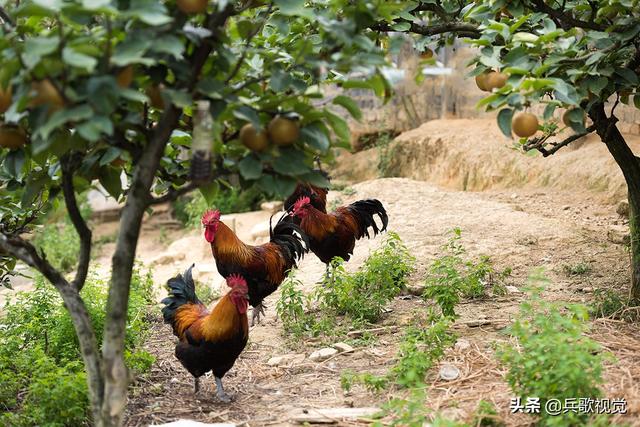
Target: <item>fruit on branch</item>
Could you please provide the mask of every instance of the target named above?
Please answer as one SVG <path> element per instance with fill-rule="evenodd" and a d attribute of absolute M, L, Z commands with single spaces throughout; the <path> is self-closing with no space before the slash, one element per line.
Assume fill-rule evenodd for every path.
<path fill-rule="evenodd" d="M 259 131 L 250 123 L 246 123 L 241 129 L 239 135 L 240 140 L 242 144 L 251 150 L 258 152 L 262 152 L 267 148 L 269 144 L 269 140 L 266 131 Z"/>
<path fill-rule="evenodd" d="M 203 13 L 207 10 L 208 0 L 177 0 L 177 6 L 183 13 L 188 14 L 194 14 Z"/>
<path fill-rule="evenodd" d="M 499 89 L 505 86 L 508 76 L 507 74 L 500 72 L 493 71 L 488 73 L 485 79 L 485 84 L 486 90 L 490 92 L 494 89 Z"/>
<path fill-rule="evenodd" d="M 44 79 L 44 80 L 32 82 L 31 91 L 35 96 L 32 97 L 30 104 L 31 107 L 38 107 L 44 105 L 48 105 L 51 111 L 55 111 L 64 107 L 64 100 L 58 90 L 49 79 Z"/>
<path fill-rule="evenodd" d="M 575 109 L 569 109 L 565 111 L 562 117 L 562 121 L 565 126 L 570 127 L 571 127 L 570 113 Z M 584 112 L 583 113 L 583 117 L 582 121 L 583 125 L 586 120 L 586 116 Z"/>
<path fill-rule="evenodd" d="M 0 126 L 0 147 L 12 149 L 16 149 L 21 147 L 25 145 L 27 141 L 26 133 L 23 129 L 17 126 L 4 124 Z"/>
<path fill-rule="evenodd" d="M 6 112 L 9 108 L 12 102 L 12 91 L 11 86 L 9 86 L 5 89 L 0 86 L 0 114 Z"/>
<path fill-rule="evenodd" d="M 433 58 L 434 54 L 434 52 L 429 48 L 425 48 L 421 54 L 421 58 L 424 60 L 427 60 Z"/>
<path fill-rule="evenodd" d="M 132 84 L 134 76 L 134 70 L 133 66 L 129 65 L 119 71 L 116 76 L 116 80 L 119 87 L 123 88 L 127 88 Z"/>
<path fill-rule="evenodd" d="M 488 89 L 487 82 L 488 73 L 484 73 L 475 77 L 475 81 L 478 88 L 483 91 L 490 91 L 490 89 Z"/>
<path fill-rule="evenodd" d="M 515 134 L 520 137 L 529 137 L 533 135 L 537 132 L 538 128 L 538 118 L 534 114 L 530 113 L 518 113 L 513 119 L 512 124 L 512 128 Z"/>
<path fill-rule="evenodd" d="M 292 120 L 281 116 L 277 116 L 271 120 L 267 128 L 268 132 L 269 138 L 273 143 L 279 146 L 287 146 L 291 145 L 297 141 L 300 134 L 300 130 L 297 121 Z"/>

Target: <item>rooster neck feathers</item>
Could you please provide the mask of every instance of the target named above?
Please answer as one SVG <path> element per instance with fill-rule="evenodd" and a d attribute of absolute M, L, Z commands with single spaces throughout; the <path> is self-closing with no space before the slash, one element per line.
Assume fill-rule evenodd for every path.
<path fill-rule="evenodd" d="M 327 232 L 332 233 L 334 232 L 337 226 L 337 217 L 333 214 L 326 214 L 319 211 L 311 206 L 306 206 L 306 215 L 302 218 L 301 226 L 305 233 L 309 235 L 312 238 L 317 239 L 321 239 Z"/>
<path fill-rule="evenodd" d="M 253 254 L 252 248 L 241 241 L 230 228 L 220 221 L 218 227 L 214 241 L 212 243 L 212 247 L 216 260 L 220 257 L 226 258 L 229 257 L 236 263 L 245 263 L 249 261 Z"/>

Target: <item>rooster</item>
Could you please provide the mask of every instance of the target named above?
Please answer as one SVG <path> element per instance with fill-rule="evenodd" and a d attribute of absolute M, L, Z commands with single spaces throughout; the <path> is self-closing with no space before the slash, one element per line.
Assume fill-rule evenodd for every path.
<path fill-rule="evenodd" d="M 290 270 L 294 268 L 308 250 L 309 243 L 305 235 L 297 225 L 285 219 L 287 215 L 280 218 L 275 227 L 270 228 L 270 241 L 260 246 L 254 246 L 243 243 L 227 225 L 220 221 L 220 211 L 206 211 L 201 219 L 205 229 L 205 239 L 210 243 L 218 271 L 223 277 L 238 273 L 247 278 L 249 293 L 249 302 L 254 309 L 252 315 L 252 326 L 260 321 L 260 314 L 264 314 L 264 307 L 263 300 L 277 289 Z"/>
<path fill-rule="evenodd" d="M 175 348 L 175 354 L 180 363 L 195 377 L 195 392 L 199 392 L 199 378 L 207 372 L 212 371 L 215 377 L 218 398 L 226 404 L 233 399 L 225 393 L 222 383 L 223 376 L 230 370 L 245 347 L 248 339 L 248 321 L 247 317 L 248 297 L 247 281 L 239 275 L 231 275 L 227 277 L 227 284 L 232 290 L 221 298 L 212 310 L 208 310 L 196 295 L 192 274 L 193 265 L 183 274 L 168 280 L 169 296 L 161 301 L 165 305 L 162 311 L 164 322 L 172 326 L 174 334 L 180 339 Z"/>
<path fill-rule="evenodd" d="M 298 183 L 294 191 L 284 202 L 284 207 L 285 211 L 290 211 L 296 201 L 303 197 L 309 197 L 312 205 L 321 212 L 326 213 L 326 207 L 328 188 L 320 187 L 307 183 Z M 313 171 L 320 174 L 330 182 L 330 176 L 319 167 Z M 292 218 L 298 222 L 299 224 L 299 218 Z"/>
<path fill-rule="evenodd" d="M 388 223 L 388 216 L 381 202 L 376 199 L 368 199 L 356 201 L 350 205 L 339 207 L 332 213 L 325 213 L 316 208 L 309 197 L 303 196 L 296 201 L 291 208 L 292 215 L 300 220 L 300 229 L 308 236 L 311 251 L 327 266 L 327 273 L 331 262 L 334 257 L 339 257 L 346 261 L 350 259 L 354 249 L 356 240 L 365 237 L 370 238 L 369 228 L 372 228 L 374 236 L 381 232 L 386 230 Z M 380 228 L 374 218 L 375 214 L 379 217 L 382 223 Z"/>

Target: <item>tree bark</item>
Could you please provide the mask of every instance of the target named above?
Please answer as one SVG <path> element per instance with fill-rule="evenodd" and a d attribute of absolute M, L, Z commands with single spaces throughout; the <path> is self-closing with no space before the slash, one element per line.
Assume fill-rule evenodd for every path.
<path fill-rule="evenodd" d="M 630 209 L 631 267 L 632 272 L 630 294 L 630 301 L 634 303 L 640 302 L 640 163 L 617 128 L 616 124 L 617 118 L 612 114 L 607 118 L 603 103 L 597 103 L 590 108 L 589 115 L 596 127 L 596 131 L 621 169 L 627 184 Z"/>

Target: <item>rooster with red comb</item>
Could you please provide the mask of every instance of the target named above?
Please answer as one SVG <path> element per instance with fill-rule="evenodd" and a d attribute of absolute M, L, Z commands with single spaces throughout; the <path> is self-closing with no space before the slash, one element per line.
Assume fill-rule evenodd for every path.
<path fill-rule="evenodd" d="M 210 243 L 218 271 L 224 278 L 232 274 L 241 274 L 247 281 L 249 298 L 249 302 L 254 309 L 252 315 L 252 325 L 260 321 L 260 314 L 264 314 L 263 299 L 274 292 L 286 277 L 289 271 L 294 268 L 308 250 L 309 244 L 307 238 L 298 225 L 290 221 L 285 220 L 287 214 L 280 218 L 274 227 L 270 228 L 270 241 L 257 247 L 243 243 L 232 230 L 220 220 L 220 212 L 216 210 L 209 210 L 203 214 L 202 221 L 205 230 L 204 235 L 206 240 Z"/>

